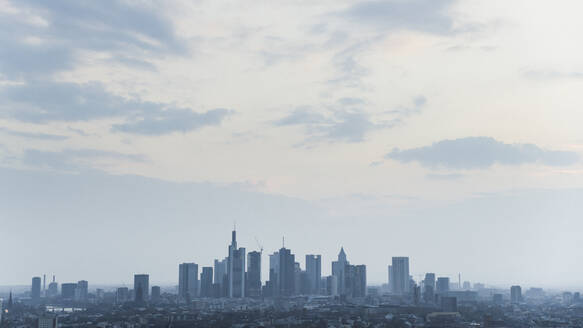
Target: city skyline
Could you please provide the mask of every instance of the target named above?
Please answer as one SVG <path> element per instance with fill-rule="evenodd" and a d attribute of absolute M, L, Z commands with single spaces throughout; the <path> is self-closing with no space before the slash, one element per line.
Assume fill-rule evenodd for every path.
<path fill-rule="evenodd" d="M 338 294 L 344 293 L 345 275 L 345 268 L 358 266 L 351 265 L 343 246 L 341 246 L 336 260 L 332 259 L 328 262 L 330 270 L 322 270 L 322 256 L 318 254 L 305 254 L 305 260 L 302 264 L 300 254 L 292 253 L 292 249 L 285 248 L 285 237 L 282 237 L 282 247 L 271 254 L 266 255 L 268 261 L 264 261 L 263 256 L 264 249 L 256 238 L 260 251 L 253 250 L 245 254 L 246 247 L 237 247 L 237 233 L 234 229 L 231 233 L 231 242 L 228 247 L 228 256 L 223 259 L 216 259 L 208 265 L 196 262 L 186 262 L 178 264 L 178 279 L 174 282 L 155 281 L 154 287 L 164 286 L 175 288 L 179 299 L 188 302 L 197 297 L 210 297 L 217 292 L 212 290 L 213 286 L 206 286 L 206 296 L 203 292 L 203 284 L 204 276 L 210 279 L 210 284 L 225 284 L 224 289 L 218 292 L 221 297 L 234 298 L 256 297 L 263 294 L 268 283 L 273 280 L 274 256 L 276 272 L 280 270 L 281 260 L 291 255 L 290 262 L 285 265 L 291 269 L 282 269 L 293 275 L 294 264 L 306 273 L 309 287 L 315 284 L 320 288 L 309 288 L 309 293 L 320 294 L 320 289 L 325 287 L 324 281 L 326 277 L 337 276 Z M 464 276 L 464 283 L 462 288 L 462 273 L 435 274 L 435 272 L 411 273 L 410 258 L 405 256 L 392 256 L 387 268 L 388 280 L 371 282 L 367 280 L 366 267 L 364 272 L 365 286 L 387 287 L 394 295 L 408 295 L 414 292 L 411 288 L 410 283 L 414 283 L 424 289 L 428 286 L 427 279 L 433 282 L 431 288 L 437 292 L 443 292 L 449 290 L 453 284 L 458 285 L 456 289 L 467 289 L 466 284 L 478 284 L 498 288 L 502 285 L 492 284 L 487 281 L 470 281 Z M 32 277 L 32 299 L 39 299 L 42 293 L 50 292 L 52 284 L 58 285 L 53 272 L 52 279 L 47 290 L 46 281 L 46 274 Z M 133 273 L 134 287 L 138 284 L 146 286 L 146 296 L 135 296 L 137 301 L 149 297 L 150 274 L 146 273 Z M 250 270 L 260 270 L 256 274 L 261 287 L 251 295 L 247 295 L 249 288 L 248 282 Z M 251 258 L 250 255 L 258 257 L 253 260 L 254 264 L 242 262 L 243 271 L 238 273 L 231 270 L 232 258 Z M 61 283 L 67 285 L 75 285 L 77 289 L 80 284 L 84 284 L 84 295 L 87 295 L 87 280 L 81 280 L 76 283 Z M 284 287 L 278 287 L 285 291 L 281 296 L 291 296 L 294 292 L 290 291 Z M 119 286 L 119 283 L 104 284 L 98 281 L 97 286 Z M 517 281 L 501 286 L 510 286 L 515 289 Z M 241 279 L 238 283 L 234 283 L 232 279 Z M 544 286 L 539 284 L 529 287 L 539 287 Z M 313 275 L 320 278 L 308 278 Z M 281 255 L 282 250 L 288 255 Z M 277 276 L 274 281 L 279 284 Z M 217 270 L 220 264 L 222 271 Z M 239 278 L 231 278 L 238 274 Z M 238 250 L 243 253 L 239 255 Z M 80 296 L 75 294 L 76 298 Z M 280 294 L 271 294 L 275 296 Z"/>
<path fill-rule="evenodd" d="M 0 236 L 1 246 L 0 285 L 28 284 L 29 277 L 45 273 L 73 283 L 81 280 L 131 284 L 133 272 L 147 272 L 158 284 L 175 282 L 179 263 L 199 263 L 198 272 L 228 257 L 223 235 L 236 220 L 240 235 L 233 253 L 264 249 L 261 267 L 265 280 L 269 254 L 281 248 L 282 235 L 302 266 L 307 254 L 322 254 L 322 275 L 344 246 L 351 265 L 365 264 L 368 283 L 383 283 L 393 256 L 409 256 L 413 275 L 437 272 L 495 284 L 567 288 L 583 286 L 580 233 L 583 229 L 583 100 L 580 96 L 583 79 L 583 46 L 579 43 L 583 3 L 514 0 L 474 1 L 452 0 L 388 0 L 256 1 L 244 4 L 215 0 L 132 1 L 0 0 Z M 237 257 L 235 269 L 240 274 L 247 265 L 247 257 Z"/>

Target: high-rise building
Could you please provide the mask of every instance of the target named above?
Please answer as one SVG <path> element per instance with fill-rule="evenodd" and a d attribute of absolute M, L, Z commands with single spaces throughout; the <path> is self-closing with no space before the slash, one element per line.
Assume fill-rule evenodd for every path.
<path fill-rule="evenodd" d="M 392 291 L 392 280 L 393 278 L 392 265 L 388 265 L 388 289 L 391 293 Z"/>
<path fill-rule="evenodd" d="M 321 255 L 310 255 L 305 256 L 306 262 L 306 269 L 308 285 L 309 292 L 312 294 L 319 294 L 320 292 L 321 270 Z"/>
<path fill-rule="evenodd" d="M 515 303 L 516 304 L 521 302 L 522 300 L 522 298 L 521 287 L 517 285 L 513 286 L 512 285 L 510 291 L 511 295 L 511 303 Z"/>
<path fill-rule="evenodd" d="M 200 296 L 203 297 L 212 297 L 213 295 L 213 267 L 203 267 L 201 272 L 200 281 L 201 288 L 200 289 Z"/>
<path fill-rule="evenodd" d="M 51 284 L 50 282 L 48 288 L 47 292 L 47 296 L 51 298 L 54 297 L 56 297 L 58 294 L 58 284 L 55 280 L 55 276 L 53 274 L 53 278 Z"/>
<path fill-rule="evenodd" d="M 337 296 L 338 294 L 338 289 L 337 291 L 338 284 L 338 280 L 337 282 L 338 277 L 333 275 L 326 277 L 326 294 L 332 296 Z"/>
<path fill-rule="evenodd" d="M 347 281 L 349 282 L 349 286 L 346 287 L 346 290 L 350 290 L 350 296 L 355 297 L 362 297 L 366 296 L 367 287 L 366 274 L 366 265 L 349 265 L 346 269 L 347 275 Z"/>
<path fill-rule="evenodd" d="M 33 302 L 38 302 L 40 301 L 41 293 L 41 278 L 39 277 L 33 277 L 32 280 L 31 293 L 31 297 Z"/>
<path fill-rule="evenodd" d="M 279 257 L 279 270 L 277 275 L 278 287 L 278 295 L 283 296 L 290 296 L 294 294 L 295 290 L 295 283 L 296 279 L 295 270 L 295 255 L 291 253 L 291 250 L 283 247 L 278 251 Z"/>
<path fill-rule="evenodd" d="M 338 256 L 338 260 L 332 262 L 332 275 L 337 277 L 337 281 L 338 285 L 337 287 L 337 291 L 339 295 L 346 295 L 345 288 L 346 284 L 345 279 L 345 270 L 346 266 L 350 264 L 347 260 L 347 258 L 342 246 Z"/>
<path fill-rule="evenodd" d="M 216 259 L 214 261 L 214 272 L 213 295 L 215 297 L 226 297 L 228 294 L 228 282 L 227 267 L 227 263 L 228 259 L 226 258 L 220 261 Z"/>
<path fill-rule="evenodd" d="M 279 290 L 279 281 L 280 259 L 279 252 L 275 252 L 269 256 L 269 280 L 267 285 L 268 287 L 267 293 L 271 296 L 278 296 Z"/>
<path fill-rule="evenodd" d="M 76 290 L 75 291 L 75 300 L 79 302 L 86 302 L 88 298 L 88 282 L 84 280 L 80 280 L 82 281 L 78 281 Z"/>
<path fill-rule="evenodd" d="M 237 248 L 236 231 L 232 230 L 232 241 L 228 248 L 228 260 L 227 264 L 228 274 L 228 294 L 230 298 L 240 298 L 245 297 L 245 262 L 246 258 L 245 254 L 246 252 L 245 248 Z"/>
<path fill-rule="evenodd" d="M 149 274 L 134 274 L 134 301 L 138 303 L 146 303 L 149 299 Z"/>
<path fill-rule="evenodd" d="M 74 300 L 77 287 L 77 283 L 63 283 L 61 286 L 61 296 L 63 300 L 67 300 L 71 301 Z"/>
<path fill-rule="evenodd" d="M 463 284 L 463 289 L 466 290 L 471 290 L 471 283 L 468 281 L 464 281 Z"/>
<path fill-rule="evenodd" d="M 160 286 L 152 286 L 151 291 L 151 301 L 154 303 L 160 302 L 161 298 L 161 290 Z"/>
<path fill-rule="evenodd" d="M 438 277 L 436 284 L 436 293 L 439 294 L 443 294 L 448 292 L 450 288 L 450 279 L 447 277 Z"/>
<path fill-rule="evenodd" d="M 116 304 L 121 304 L 126 302 L 130 300 L 129 293 L 129 289 L 126 287 L 121 287 L 116 289 L 116 296 L 115 300 Z"/>
<path fill-rule="evenodd" d="M 180 300 L 189 303 L 192 299 L 197 297 L 198 279 L 198 265 L 195 263 L 183 263 L 179 265 L 179 280 L 178 295 Z"/>
<path fill-rule="evenodd" d="M 391 289 L 392 293 L 400 295 L 404 295 L 409 293 L 410 286 L 409 265 L 409 257 L 393 257 L 392 262 L 391 269 L 392 267 L 391 280 L 392 284 Z"/>
<path fill-rule="evenodd" d="M 261 252 L 254 251 L 247 254 L 247 275 L 246 279 L 247 285 L 247 290 L 246 295 L 252 297 L 257 297 L 261 296 Z"/>
<path fill-rule="evenodd" d="M 423 298 L 426 303 L 433 303 L 435 299 L 434 294 L 435 296 L 435 273 L 426 273 L 425 276 L 423 283 Z"/>

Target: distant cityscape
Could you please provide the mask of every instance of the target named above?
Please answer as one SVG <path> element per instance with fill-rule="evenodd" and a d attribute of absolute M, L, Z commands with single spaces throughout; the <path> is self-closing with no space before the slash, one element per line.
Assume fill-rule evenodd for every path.
<path fill-rule="evenodd" d="M 150 285 L 150 275 L 143 273 L 134 275 L 133 288 L 123 287 L 108 290 L 101 288 L 91 290 L 86 280 L 59 285 L 54 275 L 48 283 L 46 275 L 33 277 L 30 291 L 14 295 L 11 290 L 7 298 L 0 299 L 0 323 L 5 327 L 40 327 L 45 328 L 91 326 L 92 322 L 81 314 L 91 310 L 102 314 L 129 310 L 122 322 L 103 322 L 102 327 L 135 327 L 130 314 L 134 311 L 147 311 L 155 326 L 205 326 L 215 316 L 233 313 L 231 320 L 241 320 L 248 324 L 261 322 L 266 327 L 264 315 L 258 315 L 252 320 L 236 316 L 251 311 L 275 311 L 270 315 L 295 313 L 299 309 L 313 310 L 321 320 L 327 317 L 324 313 L 333 309 L 349 317 L 354 309 L 368 313 L 384 313 L 382 318 L 372 317 L 382 321 L 384 327 L 390 322 L 398 327 L 406 322 L 415 327 L 473 327 L 482 325 L 488 327 L 533 327 L 527 323 L 539 322 L 533 319 L 516 318 L 518 308 L 531 313 L 534 306 L 540 322 L 550 322 L 552 327 L 582 327 L 571 323 L 578 322 L 583 324 L 583 303 L 578 292 L 547 293 L 541 288 L 530 288 L 523 293 L 521 286 L 515 285 L 506 290 L 492 289 L 481 283 L 461 282 L 461 274 L 455 283 L 447 276 L 440 276 L 435 273 L 426 273 L 421 281 L 415 281 L 410 273 L 409 257 L 393 257 L 387 269 L 387 283 L 380 286 L 367 286 L 366 264 L 351 264 L 343 247 L 339 251 L 337 259 L 331 263 L 331 276 L 322 276 L 322 255 L 305 254 L 305 269 L 301 267 L 292 251 L 284 246 L 269 256 L 269 269 L 267 280 L 263 285 L 261 266 L 263 249 L 246 253 L 246 248 L 237 246 L 237 231 L 233 230 L 226 258 L 214 260 L 214 265 L 201 267 L 196 263 L 178 263 L 178 288 L 164 288 Z M 473 313 L 479 309 L 485 313 L 480 320 L 467 321 L 467 313 Z M 558 309 L 571 310 L 568 318 L 555 319 Z M 288 326 L 305 323 L 301 317 L 287 322 Z M 508 314 L 500 309 L 513 312 L 513 325 L 508 325 Z M 138 316 L 139 327 L 145 326 L 142 316 Z M 556 307 L 539 308 L 543 304 Z M 165 313 L 162 320 L 159 312 Z"/>

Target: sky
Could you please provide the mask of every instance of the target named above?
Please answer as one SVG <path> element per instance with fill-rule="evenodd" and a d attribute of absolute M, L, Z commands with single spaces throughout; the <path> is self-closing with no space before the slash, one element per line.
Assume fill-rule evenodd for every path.
<path fill-rule="evenodd" d="M 343 246 L 351 263 L 366 264 L 369 284 L 386 283 L 391 256 L 410 256 L 411 273 L 416 280 L 426 272 L 487 284 L 583 288 L 583 221 L 583 98 L 583 47 L 579 41 L 583 3 L 576 1 L 491 0 L 283 1 L 142 1 L 138 0 L 70 1 L 0 0 L 0 239 L 2 246 L 0 285 L 29 284 L 31 276 L 56 274 L 59 283 L 85 279 L 94 284 L 130 284 L 134 273 L 150 273 L 152 283 L 177 284 L 179 262 L 195 262 L 205 267 L 226 256 L 231 231 L 236 224 L 240 244 L 249 251 L 264 248 L 263 267 L 266 280 L 267 255 L 286 243 L 303 267 L 305 254 L 323 254 L 322 274 L 330 274 L 330 264 Z"/>

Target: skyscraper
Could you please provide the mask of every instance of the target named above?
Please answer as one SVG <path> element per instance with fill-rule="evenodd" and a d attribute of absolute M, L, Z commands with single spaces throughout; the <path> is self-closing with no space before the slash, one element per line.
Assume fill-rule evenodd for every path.
<path fill-rule="evenodd" d="M 306 271 L 308 280 L 309 288 L 311 294 L 319 294 L 320 290 L 321 274 L 321 255 L 306 255 Z"/>
<path fill-rule="evenodd" d="M 161 290 L 160 286 L 152 286 L 151 291 L 151 301 L 154 303 L 156 303 L 160 301 L 161 299 Z"/>
<path fill-rule="evenodd" d="M 362 297 L 366 296 L 367 287 L 366 270 L 366 265 L 350 265 L 351 269 L 350 268 L 351 273 L 350 277 L 351 285 L 351 291 L 352 297 Z"/>
<path fill-rule="evenodd" d="M 522 300 L 521 287 L 517 285 L 513 286 L 512 285 L 510 291 L 511 293 L 511 303 L 517 304 L 521 302 Z"/>
<path fill-rule="evenodd" d="M 447 277 L 438 277 L 436 284 L 436 293 L 439 294 L 443 294 L 449 291 L 449 289 L 450 279 Z"/>
<path fill-rule="evenodd" d="M 194 263 L 183 263 L 179 265 L 179 284 L 178 295 L 180 300 L 189 303 L 193 298 L 197 297 L 198 279 L 198 265 Z"/>
<path fill-rule="evenodd" d="M 270 296 L 279 296 L 279 279 L 280 263 L 280 259 L 279 252 L 275 252 L 269 256 L 269 271 L 268 292 Z"/>
<path fill-rule="evenodd" d="M 77 285 L 76 283 L 63 283 L 61 286 L 61 296 L 63 300 L 67 300 L 71 301 L 74 300 L 76 291 Z"/>
<path fill-rule="evenodd" d="M 245 248 L 238 248 L 236 240 L 236 231 L 232 230 L 232 241 L 228 248 L 228 261 L 227 265 L 228 273 L 228 294 L 230 298 L 240 298 L 245 297 Z"/>
<path fill-rule="evenodd" d="M 78 281 L 76 290 L 75 291 L 75 300 L 79 302 L 86 302 L 88 297 L 88 282 L 84 280 L 80 280 L 82 281 Z"/>
<path fill-rule="evenodd" d="M 410 279 L 409 272 L 409 257 L 393 257 L 391 266 L 392 270 L 391 277 L 392 286 L 391 287 L 391 291 L 396 294 L 401 295 L 408 294 L 410 285 L 409 283 Z"/>
<path fill-rule="evenodd" d="M 58 295 L 58 284 L 55 280 L 55 276 L 53 274 L 53 278 L 51 283 L 49 283 L 47 294 L 48 297 L 54 297 Z"/>
<path fill-rule="evenodd" d="M 228 284 L 227 265 L 228 259 L 226 258 L 220 261 L 216 259 L 214 261 L 214 274 L 213 293 L 215 297 L 226 297 L 228 294 Z"/>
<path fill-rule="evenodd" d="M 278 282 L 279 286 L 278 291 L 278 295 L 283 296 L 290 296 L 294 294 L 295 288 L 295 255 L 291 253 L 291 250 L 283 247 L 279 251 L 279 263 Z"/>
<path fill-rule="evenodd" d="M 200 278 L 201 282 L 201 286 L 200 295 L 202 297 L 212 297 L 213 295 L 213 267 L 203 267 L 202 270 Z"/>
<path fill-rule="evenodd" d="M 129 299 L 129 291 L 127 287 L 121 287 L 116 289 L 116 296 L 115 300 L 116 304 L 121 304 L 127 302 Z"/>
<path fill-rule="evenodd" d="M 247 290 L 246 295 L 252 297 L 257 297 L 261 296 L 261 252 L 254 251 L 247 254 L 247 276 L 246 280 L 247 284 Z"/>
<path fill-rule="evenodd" d="M 345 295 L 345 288 L 346 284 L 345 279 L 345 269 L 347 265 L 349 265 L 346 255 L 343 248 L 342 246 L 338 256 L 338 260 L 332 262 L 332 275 L 337 277 L 337 291 L 339 295 Z"/>
<path fill-rule="evenodd" d="M 425 278 L 423 282 L 423 298 L 425 302 L 429 303 L 433 303 L 435 299 L 434 297 L 435 293 L 435 273 L 425 273 Z"/>
<path fill-rule="evenodd" d="M 34 277 L 32 278 L 31 295 L 32 301 L 36 303 L 40 301 L 41 291 L 41 278 L 39 277 Z"/>
<path fill-rule="evenodd" d="M 138 303 L 143 303 L 149 300 L 149 274 L 134 274 L 134 301 Z"/>

